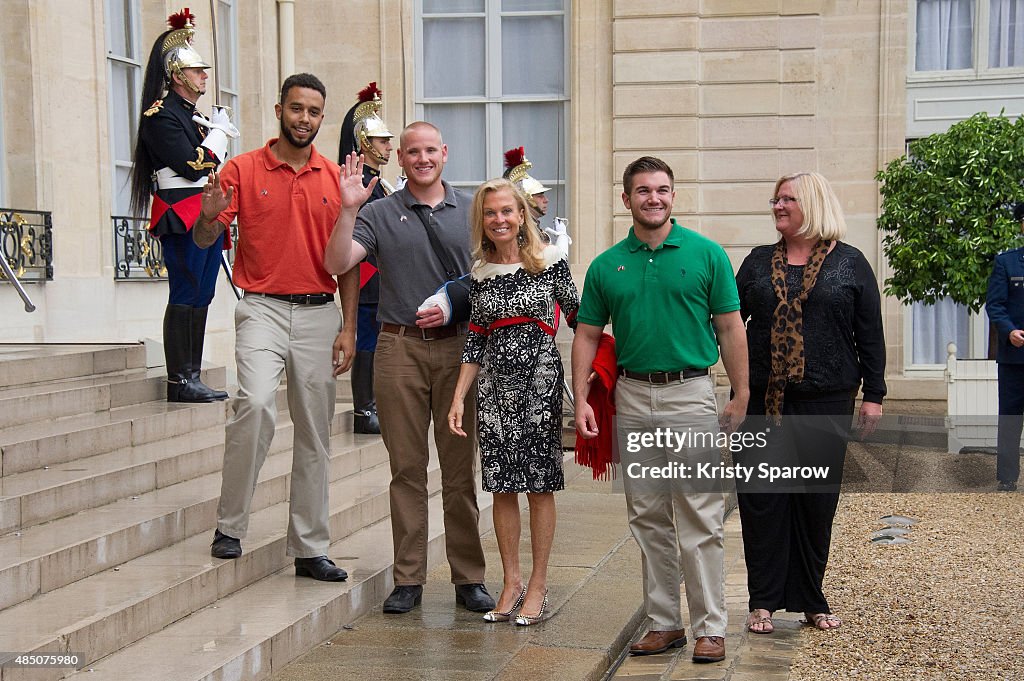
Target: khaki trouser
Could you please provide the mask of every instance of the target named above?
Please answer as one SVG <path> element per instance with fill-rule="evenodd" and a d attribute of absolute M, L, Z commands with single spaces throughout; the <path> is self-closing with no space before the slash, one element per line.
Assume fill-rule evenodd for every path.
<path fill-rule="evenodd" d="M 326 555 L 330 540 L 329 524 L 328 471 L 330 428 L 335 406 L 336 382 L 332 374 L 332 345 L 341 323 L 337 305 L 297 305 L 249 294 L 238 303 L 235 310 L 238 393 L 232 400 L 233 414 L 226 426 L 222 489 L 218 512 L 218 530 L 236 538 L 246 537 L 252 494 L 275 432 L 277 392 L 283 373 L 287 375 L 287 399 L 294 428 L 287 555 L 306 558 Z"/>
<path fill-rule="evenodd" d="M 683 628 L 680 612 L 680 572 L 685 585 L 692 637 L 725 636 L 727 623 L 724 589 L 724 495 L 720 492 L 704 493 L 685 490 L 686 484 L 676 481 L 653 484 L 636 480 L 623 473 L 629 527 L 641 550 L 645 606 L 652 630 L 677 630 Z M 717 430 L 715 397 L 711 377 L 701 377 L 665 385 L 656 385 L 620 377 L 616 385 L 616 420 L 620 443 L 625 441 L 625 432 L 678 426 L 681 415 L 697 417 Z M 638 462 L 646 466 L 659 467 L 680 459 L 672 450 L 648 448 L 635 454 L 619 446 L 623 472 L 631 463 Z"/>
<path fill-rule="evenodd" d="M 383 439 L 389 453 L 392 476 L 390 487 L 391 516 L 395 554 L 394 581 L 395 585 L 419 585 L 426 581 L 428 525 L 427 467 L 428 463 L 428 427 L 433 417 L 434 437 L 441 469 L 446 551 L 454 584 L 484 583 L 485 561 L 479 534 L 479 515 L 475 486 L 476 438 L 475 390 L 467 394 L 463 426 L 469 437 L 452 436 L 446 424 L 457 379 L 465 335 L 429 341 L 388 332 L 381 332 L 375 354 L 374 389 Z"/>

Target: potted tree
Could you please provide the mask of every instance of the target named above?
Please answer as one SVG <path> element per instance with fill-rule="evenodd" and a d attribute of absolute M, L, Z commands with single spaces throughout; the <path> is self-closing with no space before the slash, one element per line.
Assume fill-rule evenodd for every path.
<path fill-rule="evenodd" d="M 893 160 L 876 176 L 883 199 L 877 226 L 883 233 L 883 249 L 893 273 L 884 283 L 884 292 L 906 304 L 915 303 L 933 304 L 946 297 L 977 312 L 983 305 L 993 257 L 1000 251 L 1019 246 L 1020 227 L 1012 218 L 1012 205 L 1024 199 L 1024 118 L 1012 119 L 979 113 L 941 132 L 909 143 L 908 154 Z M 956 360 L 952 354 L 947 364 L 949 447 L 954 452 L 966 445 L 986 445 L 995 443 L 996 386 L 993 335 L 990 331 L 989 360 Z"/>

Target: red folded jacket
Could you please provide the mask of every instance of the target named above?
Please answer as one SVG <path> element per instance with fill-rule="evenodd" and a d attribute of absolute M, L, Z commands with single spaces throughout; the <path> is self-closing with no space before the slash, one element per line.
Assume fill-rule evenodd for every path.
<path fill-rule="evenodd" d="M 592 439 L 585 439 L 577 432 L 575 451 L 575 459 L 578 464 L 592 468 L 593 479 L 610 479 L 614 474 L 614 467 L 610 464 L 619 462 L 614 423 L 615 409 L 614 393 L 617 377 L 617 363 L 614 338 L 608 334 L 602 334 L 592 366 L 597 375 L 590 387 L 587 402 L 593 409 L 599 433 L 597 437 Z"/>

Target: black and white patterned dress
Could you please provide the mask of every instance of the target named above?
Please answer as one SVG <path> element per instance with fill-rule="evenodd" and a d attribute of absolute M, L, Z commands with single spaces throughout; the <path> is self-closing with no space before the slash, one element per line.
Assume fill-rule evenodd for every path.
<path fill-rule="evenodd" d="M 563 368 L 554 337 L 536 323 L 519 323 L 485 331 L 498 320 L 519 317 L 538 319 L 550 328 L 554 323 L 555 301 L 561 306 L 562 317 L 574 326 L 579 297 L 567 264 L 554 246 L 548 246 L 544 252 L 545 270 L 534 276 L 518 265 L 501 265 L 478 262 L 473 269 L 471 325 L 461 361 L 481 364 L 478 380 L 477 408 L 483 488 L 490 493 L 549 492 L 564 489 L 561 436 Z"/>

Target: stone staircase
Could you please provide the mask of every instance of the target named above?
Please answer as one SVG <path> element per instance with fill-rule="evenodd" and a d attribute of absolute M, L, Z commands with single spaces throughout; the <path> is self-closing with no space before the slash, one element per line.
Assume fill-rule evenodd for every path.
<path fill-rule="evenodd" d="M 350 405 L 340 401 L 331 430 L 331 557 L 350 572 L 349 581 L 340 584 L 297 578 L 285 553 L 292 431 L 283 388 L 279 395 L 279 417 L 275 437 L 255 492 L 250 527 L 240 559 L 225 562 L 208 556 L 220 487 L 226 403 L 193 405 L 165 403 L 163 372 L 146 369 L 144 346 L 0 346 L 0 651 L 81 655 L 81 669 L 0 667 L 0 681 L 76 678 L 99 679 L 263 679 L 384 600 L 392 586 L 387 453 L 379 436 L 352 435 Z M 427 473 L 430 487 L 430 565 L 444 560 L 439 471 L 434 457 Z M 203 381 L 223 388 L 224 368 L 206 369 Z M 489 529 L 490 513 L 481 512 L 481 530 Z M 346 382 L 338 387 L 340 400 L 351 394 Z M 482 512 L 491 504 L 489 495 L 479 495 Z"/>

